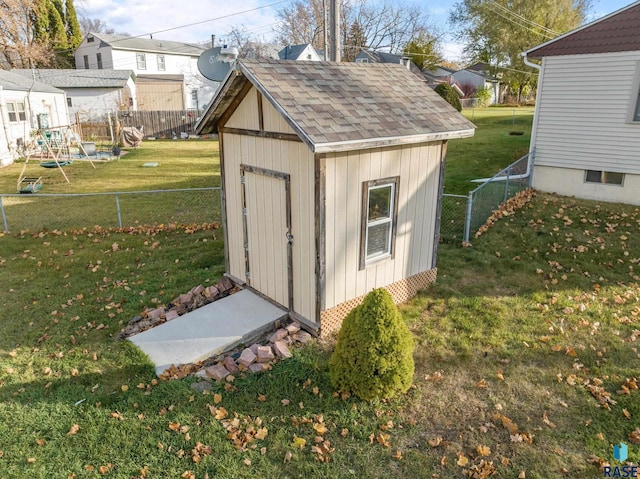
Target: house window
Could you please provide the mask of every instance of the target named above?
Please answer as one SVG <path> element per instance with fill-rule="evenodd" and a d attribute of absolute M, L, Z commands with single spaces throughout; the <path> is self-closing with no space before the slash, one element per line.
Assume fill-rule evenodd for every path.
<path fill-rule="evenodd" d="M 192 90 L 191 93 L 191 98 L 192 108 L 198 110 L 199 107 L 198 102 L 198 90 Z"/>
<path fill-rule="evenodd" d="M 395 177 L 378 180 L 363 182 L 362 217 L 361 236 L 360 269 L 363 269 L 367 265 L 385 258 L 393 257 L 394 252 L 397 210 L 398 189 L 399 177 Z"/>
<path fill-rule="evenodd" d="M 83 57 L 84 67 L 85 69 L 89 69 L 89 62 L 88 55 L 84 55 Z"/>
<path fill-rule="evenodd" d="M 72 98 L 68 97 L 66 98 L 67 102 L 67 106 L 70 107 L 74 106 L 72 104 Z"/>
<path fill-rule="evenodd" d="M 142 70 L 146 70 L 146 55 L 143 53 L 137 53 L 136 56 L 137 65 L 137 69 Z"/>
<path fill-rule="evenodd" d="M 89 43 L 94 42 L 95 38 L 92 36 L 91 36 L 87 38 L 87 42 Z"/>
<path fill-rule="evenodd" d="M 357 63 L 368 63 L 368 59 L 366 58 L 356 58 L 355 61 Z"/>
<path fill-rule="evenodd" d="M 158 55 L 157 58 L 157 67 L 158 71 L 164 71 L 166 70 L 165 63 L 165 56 L 163 55 Z"/>
<path fill-rule="evenodd" d="M 615 185 L 623 185 L 624 177 L 624 173 L 613 172 L 594 170 L 586 170 L 585 182 L 590 183 L 610 184 Z"/>
<path fill-rule="evenodd" d="M 9 120 L 11 122 L 26 121 L 26 115 L 25 106 L 24 102 L 11 102 L 6 104 Z"/>
<path fill-rule="evenodd" d="M 96 56 L 97 61 L 97 65 L 98 69 L 103 69 L 102 57 L 101 53 L 97 53 Z"/>

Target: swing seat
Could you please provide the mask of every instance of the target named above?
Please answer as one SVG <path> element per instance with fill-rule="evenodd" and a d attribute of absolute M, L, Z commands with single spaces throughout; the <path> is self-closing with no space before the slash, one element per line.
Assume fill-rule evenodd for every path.
<path fill-rule="evenodd" d="M 53 161 L 55 160 L 42 162 L 41 161 L 40 166 L 46 168 L 52 168 L 63 167 L 69 165 L 73 163 L 73 159 L 66 159 L 68 160 L 58 161 L 59 162 Z"/>
<path fill-rule="evenodd" d="M 19 187 L 19 194 L 30 194 L 37 193 L 43 186 L 41 177 L 26 177 L 21 180 Z"/>

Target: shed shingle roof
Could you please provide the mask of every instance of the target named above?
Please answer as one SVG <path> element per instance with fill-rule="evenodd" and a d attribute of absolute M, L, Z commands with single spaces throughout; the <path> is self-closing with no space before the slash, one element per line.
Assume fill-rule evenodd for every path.
<path fill-rule="evenodd" d="M 285 118 L 301 139 L 315 152 L 349 150 L 367 147 L 473 136 L 475 126 L 453 108 L 419 78 L 400 65 L 320 62 L 261 61 L 243 59 L 237 65 L 238 74 L 231 72 L 216 95 L 195 129 L 200 134 L 217 132 L 218 123 L 238 92 L 250 81 Z"/>
<path fill-rule="evenodd" d="M 58 88 L 123 88 L 130 77 L 135 78 L 133 70 L 91 69 L 40 69 L 36 70 L 26 69 L 16 69 L 11 71 L 30 79 L 35 74 L 36 80 Z"/>
<path fill-rule="evenodd" d="M 636 2 L 593 22 L 527 51 L 526 53 L 529 58 L 539 58 L 550 56 L 635 51 L 640 50 L 640 2 Z"/>

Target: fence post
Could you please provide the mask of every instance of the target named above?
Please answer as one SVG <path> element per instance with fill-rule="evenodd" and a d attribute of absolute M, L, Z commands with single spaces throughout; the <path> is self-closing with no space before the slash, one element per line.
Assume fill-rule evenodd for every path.
<path fill-rule="evenodd" d="M 505 187 L 503 203 L 507 201 L 509 197 L 509 182 L 511 174 L 511 169 L 510 167 L 507 171 L 507 173 L 505 183 Z"/>
<path fill-rule="evenodd" d="M 8 223 L 7 222 L 5 211 L 3 204 L 3 198 L 4 197 L 0 196 L 0 213 L 1 211 L 4 227 L 4 229 L 5 233 L 9 233 Z"/>
<path fill-rule="evenodd" d="M 119 199 L 119 195 L 117 194 L 115 194 L 116 205 L 117 207 L 117 213 L 119 229 L 120 228 L 124 227 L 123 226 L 122 222 L 120 206 Z"/>
<path fill-rule="evenodd" d="M 467 243 L 469 242 L 471 222 L 472 209 L 473 199 L 473 192 L 468 192 L 467 207 L 465 222 L 464 237 L 464 242 Z"/>

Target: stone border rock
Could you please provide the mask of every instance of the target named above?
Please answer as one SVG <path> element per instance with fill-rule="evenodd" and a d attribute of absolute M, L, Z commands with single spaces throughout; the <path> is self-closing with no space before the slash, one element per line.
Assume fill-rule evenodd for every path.
<path fill-rule="evenodd" d="M 181 294 L 176 298 L 165 306 L 153 308 L 146 308 L 140 315 L 136 316 L 130 320 L 126 327 L 122 329 L 118 336 L 119 339 L 124 339 L 154 327 L 165 322 L 175 319 L 184 314 L 232 294 L 240 290 L 228 277 L 224 277 L 215 284 L 205 287 L 201 285 L 196 286 L 186 293 Z"/>
<path fill-rule="evenodd" d="M 306 343 L 312 338 L 311 334 L 301 329 L 300 323 L 293 321 L 285 327 L 278 329 L 263 341 L 254 343 L 250 346 L 230 351 L 216 357 L 211 364 L 198 371 L 193 375 L 202 379 L 231 382 L 237 377 L 245 373 L 254 373 L 269 370 L 276 362 L 293 357 L 290 348 L 296 345 Z M 193 388 L 200 391 L 211 389 L 210 383 L 204 382 L 192 383 Z"/>

